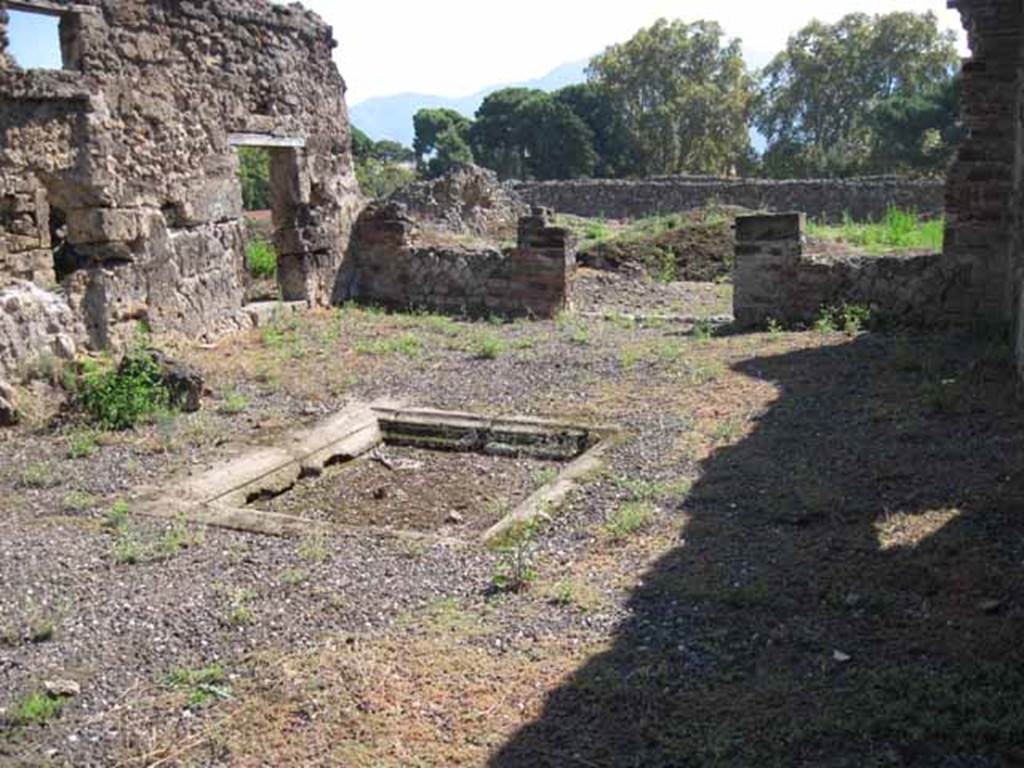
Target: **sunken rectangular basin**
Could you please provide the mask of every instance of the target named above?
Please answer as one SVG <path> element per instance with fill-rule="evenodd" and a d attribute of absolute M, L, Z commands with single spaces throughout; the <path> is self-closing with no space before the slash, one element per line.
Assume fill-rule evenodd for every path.
<path fill-rule="evenodd" d="M 433 536 L 448 539 L 491 540 L 518 523 L 527 522 L 555 507 L 578 482 L 598 467 L 616 429 L 521 417 L 497 417 L 377 404 L 353 405 L 315 427 L 289 435 L 274 447 L 255 449 L 195 477 L 163 489 L 143 501 L 144 514 L 180 517 L 211 525 L 273 535 L 299 535 L 318 530 L 357 531 L 406 536 Z"/>

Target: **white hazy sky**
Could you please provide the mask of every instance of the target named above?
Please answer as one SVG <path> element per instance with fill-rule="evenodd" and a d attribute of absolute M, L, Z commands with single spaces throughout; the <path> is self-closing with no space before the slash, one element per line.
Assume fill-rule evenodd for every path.
<path fill-rule="evenodd" d="M 404 92 L 416 92 L 450 96 L 466 95 L 488 85 L 538 78 L 563 63 L 587 58 L 610 44 L 628 39 L 635 31 L 662 16 L 690 21 L 705 18 L 718 20 L 730 35 L 742 38 L 749 58 L 762 60 L 783 46 L 788 36 L 813 17 L 831 22 L 852 10 L 875 13 L 897 10 L 935 11 L 943 26 L 961 31 L 958 15 L 946 9 L 944 0 L 775 0 L 629 0 L 602 5 L 592 0 L 516 0 L 509 2 L 470 0 L 393 0 L 384 4 L 330 0 L 305 0 L 304 4 L 322 14 L 333 26 L 340 45 L 337 61 L 348 84 L 350 105 L 371 97 Z M 961 46 L 966 54 L 966 46 L 961 33 Z"/>

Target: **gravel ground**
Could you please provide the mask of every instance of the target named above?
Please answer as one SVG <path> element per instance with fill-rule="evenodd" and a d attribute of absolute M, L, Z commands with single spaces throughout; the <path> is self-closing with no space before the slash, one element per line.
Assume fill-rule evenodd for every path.
<path fill-rule="evenodd" d="M 173 354 L 202 369 L 212 390 L 201 413 L 98 439 L 79 459 L 67 457 L 83 433 L 75 424 L 28 426 L 0 432 L 0 733 L 0 765 L 327 765 L 311 729 L 287 721 L 272 752 L 262 754 L 249 735 L 279 732 L 257 712 L 252 730 L 215 748 L 178 761 L 175 749 L 219 723 L 220 708 L 189 705 L 174 682 L 186 671 L 221 665 L 235 691 L 271 692 L 301 654 L 327 658 L 339 647 L 394 649 L 393 665 L 370 681 L 396 697 L 412 662 L 401 654 L 433 631 L 446 665 L 478 651 L 486 661 L 445 684 L 448 694 L 507 662 L 515 675 L 552 644 L 569 660 L 590 648 L 615 648 L 599 679 L 634 680 L 618 669 L 639 670 L 655 683 L 611 704 L 629 707 L 638 724 L 660 711 L 663 692 L 693 712 L 707 699 L 723 729 L 771 706 L 738 708 L 737 696 L 753 691 L 762 703 L 784 698 L 768 668 L 832 693 L 834 647 L 854 657 L 896 655 L 901 664 L 933 665 L 916 651 L 916 641 L 985 643 L 1004 636 L 981 616 L 942 613 L 951 585 L 929 592 L 927 608 L 903 595 L 914 611 L 874 624 L 851 620 L 846 589 L 837 598 L 813 576 L 843 584 L 869 567 L 889 568 L 857 526 L 830 510 L 828 492 L 800 473 L 819 458 L 842 481 L 843 503 L 852 510 L 885 476 L 908 487 L 899 502 L 940 510 L 954 499 L 924 490 L 947 486 L 976 499 L 980 465 L 1011 478 L 1008 459 L 1021 451 L 1020 430 L 1001 397 L 948 405 L 949 369 L 970 346 L 936 336 L 913 340 L 806 333 L 698 338 L 677 327 L 567 316 L 551 322 L 475 323 L 347 309 L 288 320 L 284 326 L 227 340 L 213 348 L 174 347 Z M 357 534 L 290 540 L 150 521 L 130 513 L 133 490 L 204 470 L 247 445 L 266 445 L 289 429 L 314 423 L 350 403 L 387 396 L 420 406 L 619 424 L 627 436 L 610 454 L 608 467 L 573 493 L 533 545 L 541 581 L 528 593 L 496 597 L 493 582 L 502 554 L 452 542 L 428 544 Z M 414 689 L 396 707 L 398 722 L 443 721 L 430 740 L 412 742 L 418 764 L 474 764 L 532 718 L 556 735 L 543 743 L 590 754 L 630 725 L 585 707 L 596 687 L 586 682 L 582 701 L 554 698 L 554 716 L 515 699 L 467 714 L 468 736 L 452 736 L 456 715 L 419 712 L 429 693 Z M 699 317 L 721 308 L 723 286 L 658 285 L 583 273 L 579 311 L 660 312 L 669 307 Z M 876 765 L 892 742 L 872 733 L 847 739 L 848 754 L 811 734 L 807 765 Z M 338 733 L 356 733 L 366 751 L 353 765 L 410 764 L 393 751 L 401 731 L 376 753 L 375 707 L 362 701 L 341 722 Z M 72 681 L 80 690 L 57 717 L 39 725 L 15 723 L 22 702 L 47 682 Z M 768 727 L 760 720 L 737 732 L 699 731 L 700 759 L 732 749 L 730 765 L 758 764 L 742 751 Z M 781 489 L 824 511 L 815 521 L 781 519 L 768 500 Z M 930 561 L 903 561 L 910 579 L 880 570 L 894 594 L 943 572 Z M 977 757 L 995 737 L 986 731 L 947 755 L 974 762 L 909 761 L 921 765 L 999 765 Z M 616 517 L 626 504 L 651 515 L 644 532 L 613 545 Z M 539 757 L 529 731 L 500 765 L 569 764 Z M 460 618 L 436 630 L 444 606 L 487 619 L 487 633 L 458 632 Z M 547 667 L 518 688 L 535 703 L 562 681 Z M 1020 615 L 1013 589 L 989 585 L 1012 630 Z M 567 607 L 559 585 L 564 578 L 587 585 L 587 609 Z M 658 722 L 623 748 L 641 755 L 660 731 Z M 296 684 L 303 693 L 331 685 L 325 669 Z M 128 521 L 118 529 L 110 513 L 118 498 L 127 500 Z M 502 342 L 495 360 L 476 353 L 481 338 Z M 982 559 L 992 562 L 1020 562 L 1020 553 L 998 550 Z M 319 758 L 283 756 L 288 743 L 307 746 Z M 914 486 L 914 466 L 930 466 L 929 485 Z M 580 712 L 578 736 L 556 731 Z M 634 659 L 630 654 L 660 654 L 667 667 Z M 876 691 L 878 681 L 851 681 L 852 691 Z M 793 703 L 787 723 L 810 718 Z M 442 664 L 430 657 L 423 663 L 426 679 Z M 691 483 L 704 483 L 696 501 L 686 501 Z M 891 445 L 903 452 L 887 458 L 877 448 Z M 475 753 L 452 757 L 456 741 Z M 384 352 L 379 341 L 405 342 Z M 763 752 L 777 763 L 777 743 Z M 245 708 L 231 711 L 243 728 Z M 800 688 L 784 695 L 805 702 Z M 765 484 L 746 488 L 748 474 Z M 294 709 L 310 725 L 305 704 Z"/>

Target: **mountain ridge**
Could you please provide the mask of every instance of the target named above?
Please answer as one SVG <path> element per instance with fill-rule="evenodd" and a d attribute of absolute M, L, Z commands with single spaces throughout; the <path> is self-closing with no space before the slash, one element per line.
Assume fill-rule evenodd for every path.
<path fill-rule="evenodd" d="M 349 110 L 351 123 L 375 140 L 390 139 L 411 147 L 414 138 L 413 117 L 418 110 L 424 108 L 448 108 L 453 109 L 471 118 L 485 98 L 496 91 L 512 87 L 534 88 L 545 91 L 553 91 L 585 80 L 585 70 L 588 60 L 579 60 L 561 65 L 542 77 L 517 83 L 498 84 L 486 87 L 472 94 L 459 97 L 448 97 L 410 92 L 368 99 L 351 106 Z"/>

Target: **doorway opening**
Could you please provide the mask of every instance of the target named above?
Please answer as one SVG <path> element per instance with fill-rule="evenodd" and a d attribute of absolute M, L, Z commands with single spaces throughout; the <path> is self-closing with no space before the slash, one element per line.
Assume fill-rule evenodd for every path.
<path fill-rule="evenodd" d="M 305 275 L 300 254 L 291 253 L 289 244 L 296 240 L 290 235 L 297 226 L 303 203 L 303 193 L 300 182 L 300 154 L 304 141 L 297 139 L 286 139 L 256 135 L 233 136 L 231 142 L 236 149 L 238 160 L 238 174 L 243 205 L 243 220 L 245 239 L 245 273 L 243 277 L 247 304 L 274 301 L 299 302 L 308 299 Z"/>

